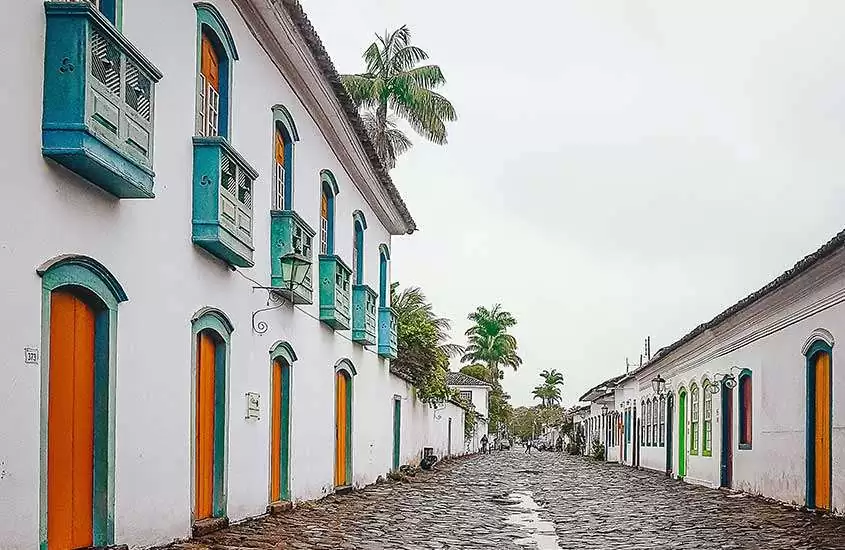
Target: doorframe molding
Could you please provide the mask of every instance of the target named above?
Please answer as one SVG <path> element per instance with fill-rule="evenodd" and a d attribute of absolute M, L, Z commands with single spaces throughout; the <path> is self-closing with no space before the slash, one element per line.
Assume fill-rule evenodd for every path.
<path fill-rule="evenodd" d="M 806 382 L 805 431 L 805 479 L 805 504 L 807 508 L 814 509 L 816 493 L 815 478 L 815 430 L 816 426 L 815 415 L 816 384 L 815 359 L 819 353 L 826 353 L 829 358 L 829 367 L 830 371 L 828 393 L 831 401 L 828 408 L 828 412 L 831 431 L 833 426 L 832 420 L 833 376 L 833 339 L 829 332 L 823 329 L 816 329 L 810 337 L 812 341 L 808 341 L 802 349 L 805 359 Z M 830 508 L 833 509 L 832 473 L 833 449 L 832 437 L 829 443 L 829 463 L 828 471 L 831 490 L 830 499 Z M 823 332 L 830 338 L 824 338 Z"/>
<path fill-rule="evenodd" d="M 65 288 L 81 288 L 99 301 L 95 306 L 95 348 L 94 367 L 95 371 L 94 410 L 94 466 L 93 481 L 95 493 L 92 532 L 95 547 L 114 544 L 115 468 L 115 424 L 116 358 L 118 306 L 128 298 L 121 284 L 105 266 L 91 257 L 77 254 L 58 255 L 35 269 L 42 280 L 41 317 L 41 360 L 39 502 L 39 548 L 47 550 L 48 474 L 49 383 L 50 376 L 51 306 L 52 292 Z M 105 498 L 97 498 L 97 492 L 105 493 Z"/>

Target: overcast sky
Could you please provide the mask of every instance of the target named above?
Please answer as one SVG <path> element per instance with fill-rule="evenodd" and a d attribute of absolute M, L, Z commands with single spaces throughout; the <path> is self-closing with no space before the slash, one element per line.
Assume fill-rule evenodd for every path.
<path fill-rule="evenodd" d="M 528 404 L 540 370 L 555 368 L 565 374 L 564 403 L 570 405 L 590 386 L 625 370 L 625 357 L 638 362 L 644 336 L 651 335 L 654 352 L 782 273 L 845 226 L 845 1 L 757 1 L 453 0 L 301 0 L 340 73 L 362 71 L 361 53 L 376 33 L 408 24 L 415 40 L 443 70 L 449 82 L 444 90 L 461 118 L 449 127 L 449 145 L 440 148 L 415 138 L 416 145 L 391 172 L 420 228 L 414 236 L 394 239 L 392 273 L 403 285 L 421 285 L 440 315 L 452 318 L 458 341 L 467 326 L 466 314 L 477 306 L 500 302 L 520 320 L 515 332 L 525 364 L 517 373 L 508 372 L 504 384 L 515 405 Z"/>

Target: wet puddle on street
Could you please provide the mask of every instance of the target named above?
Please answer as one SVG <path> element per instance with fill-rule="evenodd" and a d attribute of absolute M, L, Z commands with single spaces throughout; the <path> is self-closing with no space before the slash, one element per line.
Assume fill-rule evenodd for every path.
<path fill-rule="evenodd" d="M 505 498 L 507 502 L 506 507 L 514 512 L 506 520 L 508 524 L 517 526 L 525 536 L 515 540 L 516 543 L 528 547 L 534 546 L 538 550 L 561 550 L 555 531 L 554 522 L 541 519 L 540 513 L 541 507 L 534 499 L 530 491 L 519 491 L 508 494 Z"/>

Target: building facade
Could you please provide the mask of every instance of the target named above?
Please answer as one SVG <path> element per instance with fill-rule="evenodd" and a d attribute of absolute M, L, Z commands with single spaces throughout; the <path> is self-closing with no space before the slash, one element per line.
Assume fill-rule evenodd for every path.
<path fill-rule="evenodd" d="M 26 1 L 1 23 L 4 48 L 12 52 L 0 90 L 0 109 L 14 135 L 8 134 L 0 160 L 9 182 L 4 203 L 12 206 L 0 220 L 3 383 L 0 392 L 0 547 L 7 549 L 59 549 L 120 544 L 141 547 L 190 536 L 192 530 L 263 514 L 271 503 L 315 499 L 340 489 L 368 484 L 400 464 L 418 461 L 424 447 L 441 457 L 464 449 L 463 409 L 449 402 L 439 411 L 415 401 L 410 383 L 390 373 L 389 362 L 396 354 L 396 326 L 389 298 L 391 237 L 414 232 L 414 221 L 377 157 L 323 47 L 296 0 L 218 0 L 204 2 L 162 0 Z"/>
<path fill-rule="evenodd" d="M 692 483 L 735 489 L 818 510 L 845 513 L 845 458 L 840 451 L 845 443 L 845 403 L 842 395 L 843 379 L 836 368 L 842 358 L 836 341 L 845 334 L 845 231 L 772 282 L 662 350 L 641 367 L 621 377 L 613 386 L 615 412 L 622 417 L 622 463 L 658 471 Z"/>
<path fill-rule="evenodd" d="M 489 383 L 483 381 L 462 373 L 449 371 L 447 375 L 447 386 L 457 392 L 464 403 L 469 403 L 477 414 L 476 423 L 471 436 L 466 442 L 466 451 L 471 452 L 478 452 L 481 447 L 480 440 L 488 434 L 489 445 L 493 445 L 489 431 L 489 398 L 491 387 Z"/>

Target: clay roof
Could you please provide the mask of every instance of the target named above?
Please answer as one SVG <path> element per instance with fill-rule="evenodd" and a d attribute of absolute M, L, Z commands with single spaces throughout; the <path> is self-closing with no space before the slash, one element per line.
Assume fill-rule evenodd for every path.
<path fill-rule="evenodd" d="M 361 119 L 358 109 L 348 94 L 332 61 L 310 21 L 301 6 L 298 0 L 281 0 L 282 4 L 294 23 L 317 62 L 318 66 L 324 77 L 330 84 L 348 119 L 362 145 L 372 167 L 378 178 L 394 205 L 398 210 L 407 228 L 407 233 L 413 233 L 417 228 L 416 224 L 399 192 L 378 155 Z"/>
<path fill-rule="evenodd" d="M 447 385 L 460 386 L 468 386 L 491 387 L 489 383 L 459 372 L 448 371 L 447 374 L 446 381 Z"/>
<path fill-rule="evenodd" d="M 766 296 L 780 289 L 823 260 L 831 256 L 845 245 L 845 231 L 844 229 L 814 252 L 804 257 L 791 268 L 758 290 L 752 293 L 720 313 L 711 320 L 701 324 L 675 342 L 658 350 L 654 357 L 647 363 L 631 372 L 632 375 L 645 369 L 664 358 L 671 352 L 708 330 L 715 327 Z"/>

